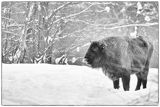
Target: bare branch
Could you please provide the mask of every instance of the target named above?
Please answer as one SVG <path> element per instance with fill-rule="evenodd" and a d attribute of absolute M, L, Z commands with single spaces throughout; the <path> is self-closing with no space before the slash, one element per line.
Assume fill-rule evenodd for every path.
<path fill-rule="evenodd" d="M 87 27 L 82 28 L 84 29 L 77 30 L 69 34 L 72 34 L 80 32 L 86 30 Z"/>
<path fill-rule="evenodd" d="M 58 12 L 58 11 L 67 6 L 73 3 L 71 2 L 69 2 L 59 7 L 55 10 L 54 9 L 54 13 Z"/>
<path fill-rule="evenodd" d="M 8 20 L 15 21 L 14 19 L 5 17 L 1 16 L 3 17 L 0 18 Z"/>
<path fill-rule="evenodd" d="M 88 7 L 77 13 L 72 14 L 68 16 L 62 17 L 54 21 L 53 23 L 55 23 L 61 20 L 61 19 L 65 19 L 79 15 L 82 13 L 86 12 L 88 9 L 95 5 L 106 4 L 111 4 L 111 2 L 105 3 L 99 3 L 95 2 L 97 3 L 89 3 L 92 4 L 88 6 Z"/>
<path fill-rule="evenodd" d="M 94 5 L 96 4 L 91 4 L 91 5 L 79 12 L 74 14 L 68 15 L 70 16 L 62 17 L 54 21 L 53 23 L 55 23 L 61 20 L 62 19 L 64 19 L 72 17 L 80 14 L 84 12 Z"/>
<path fill-rule="evenodd" d="M 69 5 L 73 4 L 77 4 L 78 3 L 69 2 L 61 6 L 52 12 L 51 16 L 48 18 L 48 20 L 49 24 L 51 20 L 50 28 L 48 28 L 48 31 L 50 31 L 52 27 L 52 25 L 53 25 L 55 21 L 51 21 L 52 17 L 54 16 L 55 16 L 56 13 L 60 10 Z M 59 18 L 61 19 L 57 21 L 57 22 L 61 20 L 62 19 L 64 18 Z M 55 18 L 56 17 L 54 17 L 54 18 Z"/>
<path fill-rule="evenodd" d="M 18 24 L 14 25 L 16 24 L 10 24 L 12 25 L 7 25 L 7 27 L 22 27 L 26 25 L 23 24 Z"/>
<path fill-rule="evenodd" d="M 52 12 L 51 16 L 49 16 L 48 20 L 50 21 L 53 16 L 60 10 L 69 5 L 73 3 L 71 2 L 69 2 L 59 7 Z"/>
<path fill-rule="evenodd" d="M 13 32 L 3 30 L 2 32 L 9 34 L 16 35 L 20 35 Z"/>
<path fill-rule="evenodd" d="M 87 21 L 76 19 L 72 20 L 72 19 L 69 21 L 76 22 L 81 22 L 86 24 L 89 25 L 97 27 L 112 26 L 119 24 L 117 23 L 105 24 L 106 25 L 100 24 L 93 24 Z"/>
<path fill-rule="evenodd" d="M 104 29 L 114 29 L 127 27 L 136 26 L 149 26 L 158 25 L 160 23 L 147 23 L 143 24 L 131 24 L 118 26 L 114 27 L 106 28 L 106 26 L 104 26 Z"/>
<path fill-rule="evenodd" d="M 15 14 L 25 14 L 24 10 L 23 12 L 19 12 L 11 13 L 12 15 Z"/>

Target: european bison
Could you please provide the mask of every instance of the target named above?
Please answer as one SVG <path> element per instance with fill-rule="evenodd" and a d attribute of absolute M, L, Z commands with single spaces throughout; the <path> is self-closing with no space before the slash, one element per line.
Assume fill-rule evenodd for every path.
<path fill-rule="evenodd" d="M 119 78 L 122 78 L 123 87 L 125 91 L 128 91 L 129 89 L 130 77 L 131 74 L 136 74 L 137 78 L 138 78 L 137 85 L 135 90 L 139 90 L 141 86 L 141 84 L 143 84 L 143 88 L 146 88 L 148 72 L 149 70 L 149 65 L 150 61 L 153 51 L 153 46 L 150 42 L 145 40 L 143 37 L 140 36 L 136 38 L 122 37 L 109 37 L 99 41 L 92 42 L 85 56 L 85 58 L 88 64 L 91 65 L 92 68 L 102 68 L 103 71 L 105 75 L 106 75 L 111 79 L 113 80 L 113 84 L 115 89 L 118 89 L 119 87 Z"/>

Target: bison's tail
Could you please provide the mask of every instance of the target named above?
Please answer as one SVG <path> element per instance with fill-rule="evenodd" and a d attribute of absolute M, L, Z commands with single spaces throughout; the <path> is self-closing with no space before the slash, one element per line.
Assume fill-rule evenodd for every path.
<path fill-rule="evenodd" d="M 154 48 L 153 49 L 153 44 L 149 42 L 148 46 L 148 50 L 147 59 L 145 65 L 144 71 L 149 69 L 149 65 L 152 55 Z"/>

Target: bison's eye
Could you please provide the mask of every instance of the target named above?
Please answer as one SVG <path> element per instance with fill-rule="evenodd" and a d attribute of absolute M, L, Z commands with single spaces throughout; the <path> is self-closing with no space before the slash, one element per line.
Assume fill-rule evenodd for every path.
<path fill-rule="evenodd" d="M 93 46 L 92 51 L 97 52 L 98 51 L 98 47 L 94 47 Z"/>

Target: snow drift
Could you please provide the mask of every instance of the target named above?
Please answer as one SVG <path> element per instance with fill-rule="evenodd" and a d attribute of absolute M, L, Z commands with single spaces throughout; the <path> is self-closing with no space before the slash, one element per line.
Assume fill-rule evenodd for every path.
<path fill-rule="evenodd" d="M 137 80 L 136 76 L 134 75 L 131 76 L 130 91 L 123 91 L 121 81 L 120 84 L 120 89 L 118 90 L 113 89 L 112 81 L 102 73 L 101 69 L 94 69 L 87 67 L 83 66 L 59 65 L 37 64 L 2 64 L 2 104 L 5 105 L 158 105 L 158 69 L 151 68 L 149 72 L 148 80 L 147 89 L 142 89 L 138 91 L 134 91 L 136 86 Z"/>

